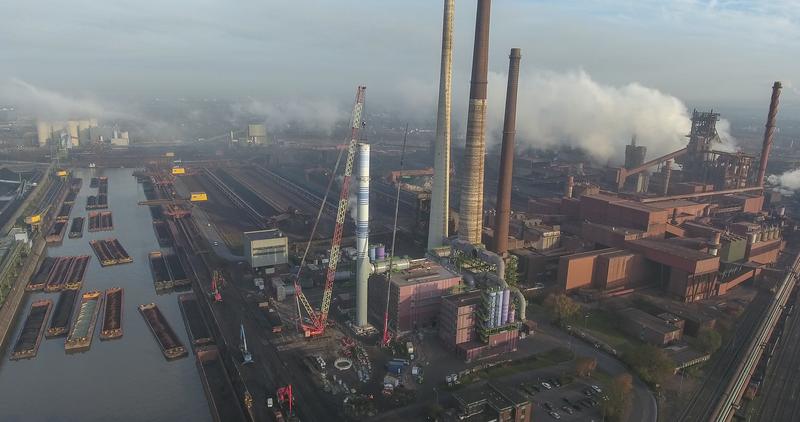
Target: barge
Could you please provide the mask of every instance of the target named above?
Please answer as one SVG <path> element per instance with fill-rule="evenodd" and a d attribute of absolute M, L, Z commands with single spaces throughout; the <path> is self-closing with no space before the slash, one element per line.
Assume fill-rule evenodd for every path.
<path fill-rule="evenodd" d="M 91 232 L 104 231 L 108 231 L 113 230 L 113 222 L 112 213 L 109 211 L 100 212 L 94 211 L 96 212 L 89 212 L 88 219 L 88 231 Z"/>
<path fill-rule="evenodd" d="M 138 305 L 138 308 L 155 338 L 167 360 L 177 359 L 187 355 L 186 348 L 181 344 L 179 339 L 166 320 L 155 303 Z"/>
<path fill-rule="evenodd" d="M 66 278 L 64 285 L 65 289 L 79 290 L 83 282 L 90 258 L 89 254 L 72 258 L 73 264 Z"/>
<path fill-rule="evenodd" d="M 73 205 L 77 196 L 77 191 L 73 190 L 70 190 L 67 194 L 65 198 L 63 203 L 66 204 Z"/>
<path fill-rule="evenodd" d="M 10 359 L 15 360 L 31 358 L 35 357 L 38 351 L 45 325 L 49 315 L 52 305 L 52 301 L 48 299 L 33 301 L 30 311 L 26 319 L 19 337 L 12 351 Z"/>
<path fill-rule="evenodd" d="M 108 208 L 108 199 L 106 194 L 101 194 L 97 196 L 97 201 L 96 208 L 99 209 L 104 209 Z"/>
<path fill-rule="evenodd" d="M 166 247 L 172 244 L 171 238 L 167 224 L 163 221 L 154 220 L 153 225 L 156 236 L 159 246 Z"/>
<path fill-rule="evenodd" d="M 133 260 L 117 239 L 107 239 L 103 240 L 94 240 L 90 241 L 90 245 L 100 261 L 102 267 L 114 265 L 133 262 Z"/>
<path fill-rule="evenodd" d="M 51 228 L 47 235 L 45 239 L 48 244 L 58 243 L 62 241 L 67 227 L 67 221 L 56 221 Z"/>
<path fill-rule="evenodd" d="M 163 255 L 161 251 L 151 251 L 148 256 L 150 267 L 152 272 L 153 280 L 156 290 L 165 290 L 173 287 L 173 281 L 170 276 L 168 268 Z"/>
<path fill-rule="evenodd" d="M 180 260 L 178 255 L 173 253 L 165 254 L 165 260 L 167 264 L 174 287 L 185 286 L 190 285 L 191 283 Z"/>
<path fill-rule="evenodd" d="M 122 324 L 123 312 L 122 314 L 123 296 L 123 289 L 118 287 L 106 289 L 105 296 L 105 304 L 103 316 L 103 323 L 100 335 L 100 340 L 109 340 L 119 338 L 123 336 Z"/>
<path fill-rule="evenodd" d="M 198 351 L 196 357 L 196 363 L 207 399 L 213 420 L 217 422 L 237 422 L 246 420 L 238 399 L 219 352 L 216 346 L 211 346 L 206 349 Z"/>
<path fill-rule="evenodd" d="M 178 297 L 179 305 L 187 332 L 192 346 L 197 353 L 199 347 L 207 346 L 214 343 L 210 329 L 203 315 L 196 297 L 193 293 L 182 294 Z"/>
<path fill-rule="evenodd" d="M 67 203 L 64 203 L 60 208 L 58 213 L 56 216 L 56 221 L 60 221 L 67 222 L 69 219 L 69 215 L 71 211 L 72 205 Z"/>
<path fill-rule="evenodd" d="M 81 238 L 83 235 L 84 217 L 74 217 L 72 222 L 68 236 L 70 238 Z"/>
<path fill-rule="evenodd" d="M 35 275 L 30 279 L 28 284 L 25 289 L 28 291 L 35 291 L 40 290 L 44 288 L 46 284 L 50 274 L 56 262 L 56 258 L 50 257 L 45 257 Z"/>
<path fill-rule="evenodd" d="M 91 291 L 83 294 L 80 303 L 75 321 L 65 343 L 65 350 L 68 352 L 81 352 L 90 349 L 98 313 L 102 303 L 103 293 L 99 291 Z"/>
<path fill-rule="evenodd" d="M 78 193 L 80 190 L 82 186 L 83 180 L 82 178 L 72 178 L 70 181 L 70 190 L 73 192 Z"/>
<path fill-rule="evenodd" d="M 96 177 L 92 177 L 90 181 L 90 188 L 97 188 L 99 184 L 99 179 Z"/>
<path fill-rule="evenodd" d="M 53 315 L 45 335 L 46 338 L 53 338 L 62 336 L 66 334 L 70 324 L 74 308 L 78 294 L 78 290 L 64 290 L 59 295 L 59 297 L 53 312 Z"/>

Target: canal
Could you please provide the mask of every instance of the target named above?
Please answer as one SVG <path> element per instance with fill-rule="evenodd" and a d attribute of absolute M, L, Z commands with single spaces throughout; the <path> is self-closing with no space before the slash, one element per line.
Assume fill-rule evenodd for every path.
<path fill-rule="evenodd" d="M 136 307 L 140 304 L 156 302 L 185 346 L 190 350 L 187 333 L 178 307 L 177 294 L 156 295 L 147 259 L 149 251 L 159 249 L 147 206 L 137 206 L 137 202 L 145 199 L 141 186 L 132 175 L 132 169 L 77 169 L 74 176 L 83 178 L 83 185 L 69 217 L 88 216 L 85 207 L 87 195 L 97 194 L 97 190 L 89 187 L 90 177 L 103 175 L 109 178 L 109 208 L 113 213 L 114 231 L 89 233 L 85 223 L 83 238 L 69 239 L 65 233 L 63 245 L 48 248 L 48 256 L 91 255 L 90 261 L 81 292 L 104 289 L 117 286 L 124 288 L 123 319 L 124 336 L 118 340 L 100 341 L 101 319 L 99 315 L 90 351 L 67 355 L 64 349 L 64 338 L 43 339 L 37 356 L 32 360 L 10 361 L 9 355 L 33 300 L 50 297 L 55 305 L 58 293 L 42 293 L 28 294 L 0 365 L 0 420 L 5 421 L 163 421 L 211 421 L 210 414 L 193 355 L 168 363 Z M 89 240 L 116 237 L 134 259 L 134 263 L 102 268 L 89 245 Z"/>

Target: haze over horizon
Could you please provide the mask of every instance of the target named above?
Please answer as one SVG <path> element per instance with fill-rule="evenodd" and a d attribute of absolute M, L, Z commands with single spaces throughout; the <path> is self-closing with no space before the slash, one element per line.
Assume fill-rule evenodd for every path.
<path fill-rule="evenodd" d="M 135 115 L 126 101 L 159 98 L 222 98 L 243 101 L 242 109 L 278 121 L 299 120 L 324 132 L 346 117 L 356 84 L 368 85 L 368 107 L 398 114 L 399 118 L 431 123 L 435 115 L 441 36 L 441 1 L 420 0 L 367 2 L 325 0 L 242 2 L 231 4 L 216 0 L 158 2 L 121 0 L 99 3 L 79 0 L 68 3 L 47 4 L 28 2 L 13 5 L 16 13 L 0 16 L 0 39 L 4 40 L 5 65 L 0 68 L 0 102 L 27 104 L 41 114 L 99 112 L 116 116 Z M 606 157 L 634 132 L 657 153 L 683 144 L 691 108 L 738 109 L 763 115 L 773 80 L 784 82 L 783 111 L 799 108 L 800 98 L 791 78 L 800 73 L 800 7 L 790 1 L 660 1 L 562 2 L 555 4 L 530 0 L 509 0 L 493 4 L 490 42 L 490 140 L 496 141 L 502 117 L 508 49 L 521 46 L 523 56 L 520 89 L 521 137 L 543 147 L 565 141 Z M 476 3 L 459 0 L 456 5 L 453 83 L 454 125 L 462 128 L 465 120 Z"/>

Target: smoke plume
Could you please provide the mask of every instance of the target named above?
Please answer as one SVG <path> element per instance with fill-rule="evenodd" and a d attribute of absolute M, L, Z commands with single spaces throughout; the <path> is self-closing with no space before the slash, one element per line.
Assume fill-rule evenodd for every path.
<path fill-rule="evenodd" d="M 768 176 L 768 182 L 774 185 L 777 185 L 779 191 L 786 194 L 790 194 L 799 189 L 800 189 L 800 169 L 795 169 L 779 175 L 772 175 Z"/>
<path fill-rule="evenodd" d="M 632 83 L 619 87 L 597 83 L 584 70 L 563 73 L 545 72 L 527 73 L 520 77 L 517 124 L 517 139 L 520 144 L 543 148 L 566 146 L 582 148 L 600 161 L 618 162 L 622 160 L 625 143 L 629 143 L 632 135 L 637 134 L 638 144 L 648 146 L 648 157 L 656 157 L 684 147 L 687 142 L 686 136 L 690 128 L 690 113 L 686 106 L 677 98 L 637 83 Z M 489 78 L 490 106 L 490 139 L 497 141 L 501 138 L 505 98 L 506 74 L 491 73 Z M 724 144 L 718 144 L 714 148 L 730 151 L 737 150 L 729 132 L 730 124 L 726 121 L 721 121 L 716 125 Z"/>

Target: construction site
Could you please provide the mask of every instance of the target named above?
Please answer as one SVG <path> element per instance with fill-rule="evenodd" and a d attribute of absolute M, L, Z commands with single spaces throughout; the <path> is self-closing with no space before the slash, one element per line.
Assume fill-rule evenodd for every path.
<path fill-rule="evenodd" d="M 599 420 L 606 415 L 606 394 L 617 375 L 633 373 L 630 403 L 621 420 L 744 420 L 765 378 L 779 375 L 770 362 L 797 295 L 798 205 L 768 184 L 782 85 L 777 81 L 764 93 L 767 116 L 759 155 L 728 149 L 717 125 L 723 116 L 713 110 L 692 110 L 685 146 L 654 158 L 634 132 L 628 145 L 604 165 L 579 154 L 554 159 L 547 153 L 516 146 L 517 99 L 523 51 L 509 47 L 501 145 L 487 148 L 490 0 L 477 0 L 465 143 L 452 142 L 451 116 L 454 0 L 444 0 L 436 129 L 428 146 L 407 143 L 408 127 L 401 143 L 367 139 L 366 87 L 357 84 L 346 133 L 328 143 L 268 141 L 266 125 L 254 123 L 199 146 L 152 147 L 120 150 L 81 145 L 84 134 L 59 136 L 57 130 L 78 133 L 83 121 L 63 125 L 42 123 L 40 129 L 54 139 L 78 139 L 47 168 L 34 164 L 22 170 L 0 212 L 16 229 L 3 239 L 0 290 L 4 345 L 26 295 L 10 281 L 24 264 L 27 272 L 21 290 L 63 293 L 62 297 L 34 303 L 12 359 L 35 357 L 50 314 L 58 315 L 58 334 L 69 333 L 73 284 L 80 288 L 90 255 L 51 257 L 41 251 L 65 241 L 88 242 L 101 267 L 146 263 L 153 277 L 154 302 L 137 306 L 166 360 L 194 358 L 213 420 L 291 421 L 354 420 Z M 107 177 L 93 178 L 83 217 L 69 218 L 83 204 L 75 200 L 82 185 L 68 174 L 78 168 L 93 172 L 117 167 L 128 169 L 144 199 L 123 205 L 148 209 L 153 243 L 148 254 L 127 254 L 124 218 L 112 213 Z M 669 358 L 670 372 L 656 383 L 636 367 L 631 352 L 646 346 Z M 104 321 L 115 339 L 121 335 L 122 290 L 118 287 Z M 157 300 L 176 295 L 190 341 L 182 343 L 174 318 Z M 597 371 L 584 377 L 573 370 L 579 358 L 593 358 Z M 714 351 L 697 345 L 711 330 L 722 338 Z M 128 135 L 114 131 L 114 139 L 127 148 Z M 569 302 L 570 315 L 562 314 L 556 301 Z M 788 368 L 793 357 L 775 358 Z"/>

